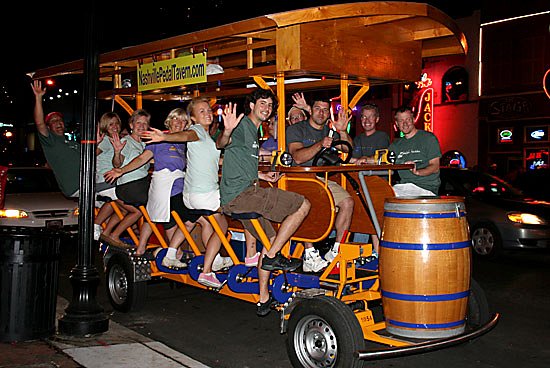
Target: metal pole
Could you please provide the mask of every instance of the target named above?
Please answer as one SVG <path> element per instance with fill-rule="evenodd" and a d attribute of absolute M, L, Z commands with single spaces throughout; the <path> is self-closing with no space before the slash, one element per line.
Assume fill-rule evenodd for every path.
<path fill-rule="evenodd" d="M 91 252 L 95 201 L 95 177 L 96 163 L 95 159 L 96 141 L 96 117 L 98 81 L 98 62 L 97 37 L 95 29 L 95 1 L 88 2 L 89 10 L 87 17 L 86 43 L 83 85 L 83 123 L 81 127 L 80 184 L 79 207 L 79 229 L 77 255 L 77 263 L 71 271 L 70 279 L 73 289 L 73 297 L 65 311 L 65 315 L 58 321 L 59 333 L 76 336 L 84 336 L 108 331 L 109 320 L 103 309 L 96 301 L 96 294 L 100 279 L 99 274 L 93 263 L 93 256 Z"/>

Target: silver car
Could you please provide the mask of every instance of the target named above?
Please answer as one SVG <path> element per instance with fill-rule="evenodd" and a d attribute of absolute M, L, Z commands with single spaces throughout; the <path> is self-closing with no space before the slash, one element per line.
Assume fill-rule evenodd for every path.
<path fill-rule="evenodd" d="M 9 226 L 57 229 L 72 235 L 76 234 L 78 230 L 78 200 L 65 197 L 61 192 L 51 169 L 43 167 L 8 167 L 4 209 L 0 209 L 0 226 Z"/>
<path fill-rule="evenodd" d="M 540 200 L 531 199 L 518 190 L 499 178 L 485 173 L 466 169 L 450 168 L 440 168 L 441 184 L 439 194 L 461 196 L 465 198 L 467 217 L 469 223 L 474 255 L 487 258 L 497 257 L 503 250 L 524 249 L 550 249 L 550 203 Z"/>

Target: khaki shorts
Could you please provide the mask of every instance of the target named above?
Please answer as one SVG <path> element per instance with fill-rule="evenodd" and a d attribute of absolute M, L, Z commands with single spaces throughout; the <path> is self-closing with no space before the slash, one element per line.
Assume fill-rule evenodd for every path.
<path fill-rule="evenodd" d="M 334 202 L 335 206 L 339 206 L 340 202 L 344 200 L 351 197 L 349 193 L 339 184 L 333 181 L 329 180 L 327 186 L 333 197 Z M 324 178 L 320 178 L 318 179 L 324 182 Z"/>
<path fill-rule="evenodd" d="M 223 212 L 230 217 L 232 213 L 240 214 L 241 213 L 259 213 L 262 217 L 258 219 L 268 238 L 273 238 L 276 234 L 270 221 L 280 223 L 289 215 L 294 214 L 302 205 L 305 199 L 302 195 L 289 191 L 282 190 L 277 188 L 264 188 L 256 185 L 248 188 L 231 201 L 222 207 Z M 257 239 L 259 238 L 250 220 L 241 220 L 244 227 Z"/>

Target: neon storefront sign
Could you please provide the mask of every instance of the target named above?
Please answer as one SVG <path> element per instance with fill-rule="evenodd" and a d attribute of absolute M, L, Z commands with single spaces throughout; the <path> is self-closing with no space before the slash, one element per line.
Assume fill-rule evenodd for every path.
<path fill-rule="evenodd" d="M 433 113 L 433 88 L 430 87 L 423 90 L 418 103 L 418 113 L 415 119 L 415 124 L 420 121 L 421 125 L 422 123 L 425 131 L 433 132 L 433 120 L 434 122 Z"/>
<path fill-rule="evenodd" d="M 499 131 L 499 143 L 512 143 L 513 141 L 513 131 L 510 129 L 502 129 L 500 130 Z"/>

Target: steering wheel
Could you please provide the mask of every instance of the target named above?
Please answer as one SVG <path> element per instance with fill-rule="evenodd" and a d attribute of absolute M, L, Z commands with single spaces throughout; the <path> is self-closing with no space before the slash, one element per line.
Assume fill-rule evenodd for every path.
<path fill-rule="evenodd" d="M 345 164 L 349 162 L 352 156 L 352 145 L 348 142 L 344 140 L 336 140 L 332 142 L 331 147 L 324 147 L 315 155 L 313 159 L 312 166 L 336 166 L 341 164 Z M 341 145 L 346 146 L 348 150 L 346 159 L 344 161 L 341 157 L 341 154 L 345 152 L 335 147 L 339 146 Z"/>

